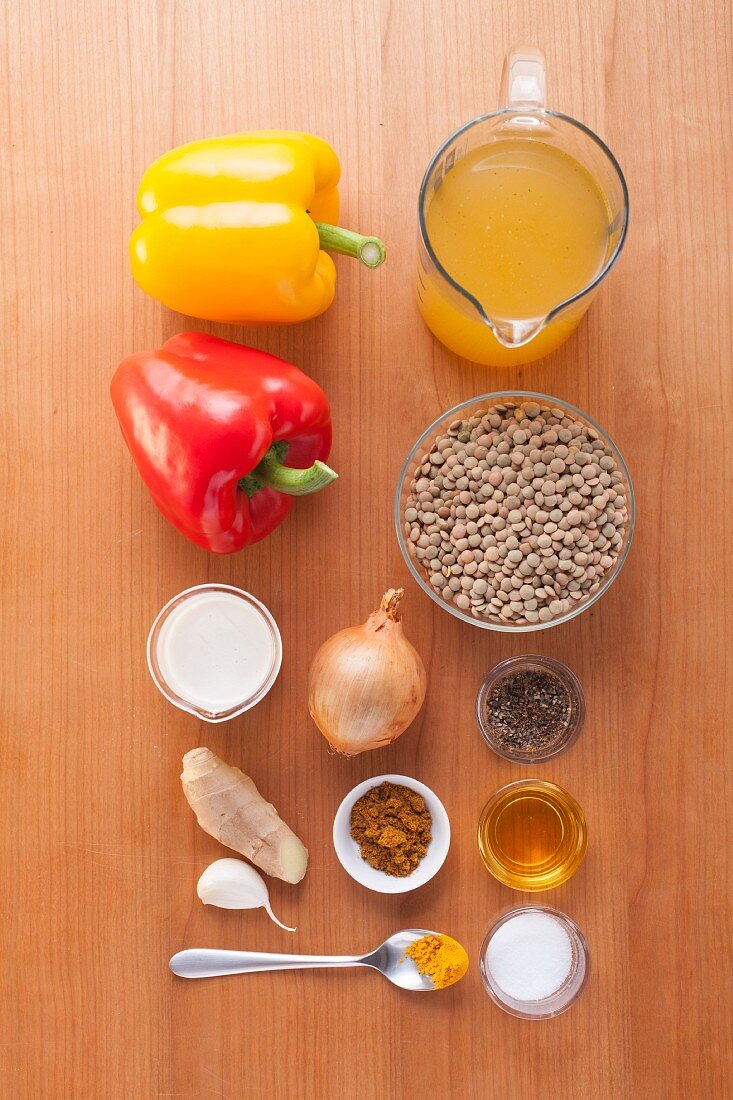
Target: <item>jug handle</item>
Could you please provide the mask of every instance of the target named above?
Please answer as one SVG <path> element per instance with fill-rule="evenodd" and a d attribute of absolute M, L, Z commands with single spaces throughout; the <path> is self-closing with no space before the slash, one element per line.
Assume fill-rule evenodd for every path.
<path fill-rule="evenodd" d="M 500 88 L 500 106 L 512 109 L 541 109 L 546 107 L 546 61 L 544 53 L 539 48 L 528 46 L 519 46 L 511 49 L 505 57 Z"/>

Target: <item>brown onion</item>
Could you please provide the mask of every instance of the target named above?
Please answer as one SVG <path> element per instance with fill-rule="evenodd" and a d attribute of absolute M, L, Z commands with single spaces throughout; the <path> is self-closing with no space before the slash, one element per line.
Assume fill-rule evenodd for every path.
<path fill-rule="evenodd" d="M 331 747 L 344 754 L 352 755 L 391 743 L 409 726 L 422 706 L 426 691 L 426 675 L 422 660 L 412 645 L 404 636 L 398 608 L 405 591 L 389 589 L 384 595 L 380 606 L 363 625 L 344 629 L 327 640 L 318 651 L 311 666 L 309 677 L 309 712 Z"/>

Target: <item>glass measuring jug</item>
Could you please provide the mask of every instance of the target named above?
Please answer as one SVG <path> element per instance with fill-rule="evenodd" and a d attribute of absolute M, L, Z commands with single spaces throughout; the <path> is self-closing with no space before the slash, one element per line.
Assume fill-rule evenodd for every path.
<path fill-rule="evenodd" d="M 622 249 L 628 224 L 629 208 L 626 182 L 614 156 L 598 136 L 577 120 L 546 107 L 546 67 L 543 53 L 532 47 L 519 47 L 507 54 L 502 79 L 501 108 L 464 124 L 443 143 L 428 166 L 420 188 L 417 297 L 422 317 L 435 336 L 454 353 L 476 362 L 498 367 L 530 363 L 552 352 L 572 334 Z"/>

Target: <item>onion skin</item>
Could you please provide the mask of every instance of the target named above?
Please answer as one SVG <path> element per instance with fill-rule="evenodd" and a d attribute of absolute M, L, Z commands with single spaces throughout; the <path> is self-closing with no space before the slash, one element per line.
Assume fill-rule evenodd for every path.
<path fill-rule="evenodd" d="M 309 713 L 333 750 L 349 756 L 390 744 L 411 724 L 423 704 L 426 692 L 426 674 L 422 660 L 412 644 L 405 638 L 398 608 L 405 590 L 390 590 L 384 595 L 379 609 L 362 625 L 345 629 L 332 636 L 320 647 L 311 665 L 309 677 Z"/>

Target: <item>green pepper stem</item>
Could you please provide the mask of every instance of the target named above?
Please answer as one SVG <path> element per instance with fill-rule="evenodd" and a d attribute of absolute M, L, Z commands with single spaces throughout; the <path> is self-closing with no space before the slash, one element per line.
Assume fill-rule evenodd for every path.
<path fill-rule="evenodd" d="M 272 447 L 250 474 L 259 483 L 270 487 L 280 492 L 296 496 L 305 495 L 318 491 L 337 479 L 338 475 L 323 462 L 317 461 L 308 469 L 300 469 L 285 466 L 277 452 L 276 447 Z"/>
<path fill-rule="evenodd" d="M 382 264 L 386 258 L 386 248 L 381 240 L 375 237 L 365 236 L 337 226 L 315 222 L 318 232 L 322 249 L 357 258 L 366 266 L 370 268 L 376 268 Z"/>

